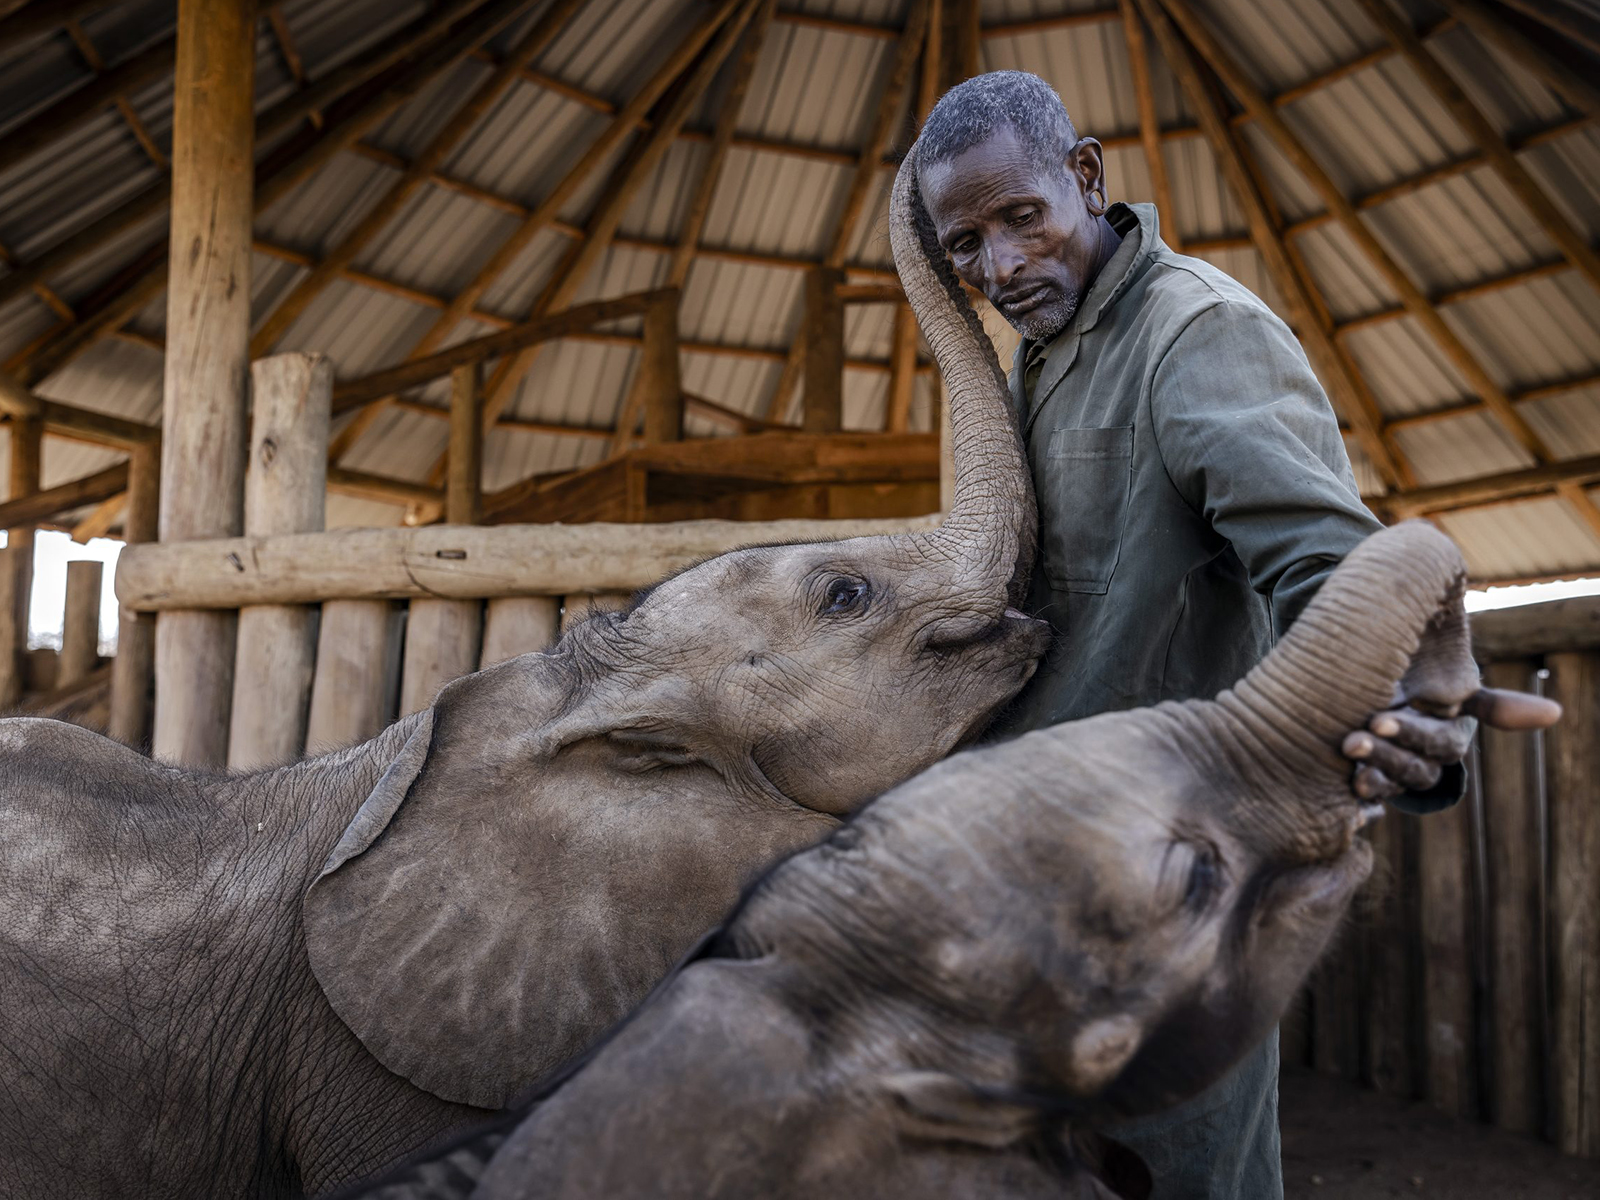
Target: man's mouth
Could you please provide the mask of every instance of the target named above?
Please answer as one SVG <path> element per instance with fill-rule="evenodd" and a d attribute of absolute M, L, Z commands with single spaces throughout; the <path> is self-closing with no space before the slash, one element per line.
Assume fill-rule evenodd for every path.
<path fill-rule="evenodd" d="M 1041 283 L 1030 288 L 1001 296 L 995 304 L 1004 315 L 1021 315 L 1032 311 L 1044 303 L 1053 290 L 1049 284 Z"/>

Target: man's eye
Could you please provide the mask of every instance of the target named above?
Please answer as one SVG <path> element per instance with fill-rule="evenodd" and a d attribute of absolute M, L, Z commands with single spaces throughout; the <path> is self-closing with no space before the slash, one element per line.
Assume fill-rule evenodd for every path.
<path fill-rule="evenodd" d="M 1037 215 L 1037 210 L 1026 210 L 1012 216 L 1009 223 L 1012 227 L 1025 227 L 1033 222 Z"/>
<path fill-rule="evenodd" d="M 959 239 L 951 245 L 950 252 L 954 255 L 965 257 L 975 252 L 977 247 L 977 241 L 974 237 L 968 236 Z"/>
<path fill-rule="evenodd" d="M 870 587 L 863 581 L 842 577 L 831 580 L 825 592 L 821 613 L 826 614 L 834 614 L 860 610 L 865 605 L 870 593 Z"/>

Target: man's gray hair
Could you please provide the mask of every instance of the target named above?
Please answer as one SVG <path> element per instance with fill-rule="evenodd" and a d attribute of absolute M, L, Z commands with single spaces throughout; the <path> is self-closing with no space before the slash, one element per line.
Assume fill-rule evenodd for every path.
<path fill-rule="evenodd" d="M 1058 93 L 1043 79 L 1024 71 L 1004 70 L 968 78 L 945 94 L 931 111 L 921 133 L 920 161 L 924 164 L 946 162 L 990 138 L 999 129 L 1010 128 L 1038 168 L 1056 172 L 1064 171 L 1068 154 L 1079 138 Z"/>

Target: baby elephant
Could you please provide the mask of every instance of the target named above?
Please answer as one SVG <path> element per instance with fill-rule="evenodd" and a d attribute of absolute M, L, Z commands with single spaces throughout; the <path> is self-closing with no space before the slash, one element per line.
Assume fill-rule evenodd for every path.
<path fill-rule="evenodd" d="M 578 1071 L 543 1098 L 515 1130 L 488 1133 L 475 1149 L 496 1152 L 473 1195 L 485 1200 L 765 1197 L 1133 1197 L 1149 1186 L 1139 1163 L 1091 1131 L 1180 1102 L 1212 1083 L 1271 1030 L 1370 869 L 1371 851 L 1357 831 L 1377 813 L 1352 797 L 1339 739 L 1388 702 L 1397 682 L 1441 712 L 1471 711 L 1478 686 L 1460 604 L 1464 571 L 1455 547 L 1430 527 L 1416 522 L 1375 535 L 1345 562 L 1272 655 L 1218 699 L 1105 715 L 957 756 L 890 792 L 821 845 L 783 862 L 751 894 L 728 924 Z M 1553 722 L 1560 709 L 1531 697 L 1500 697 L 1491 721 L 1524 729 Z M 399 1180 L 376 1195 L 396 1199 L 450 1194 L 439 1175 Z M 459 1183 L 476 1173 L 466 1145 L 452 1168 Z"/>

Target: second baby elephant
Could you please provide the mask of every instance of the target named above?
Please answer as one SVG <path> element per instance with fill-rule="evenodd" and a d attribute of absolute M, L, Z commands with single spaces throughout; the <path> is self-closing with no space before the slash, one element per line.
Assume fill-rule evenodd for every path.
<path fill-rule="evenodd" d="M 262 1197 L 323 1190 L 369 1174 L 487 1109 L 502 1105 L 624 1016 L 769 863 L 822 837 L 865 800 L 935 762 L 976 732 L 1028 679 L 1047 629 L 1013 609 L 1032 559 L 1035 512 L 1001 377 L 980 327 L 939 289 L 907 286 L 948 384 L 955 451 L 955 503 L 939 530 L 834 543 L 747 548 L 704 562 L 657 585 L 626 611 L 579 624 L 549 654 L 525 656 L 445 687 L 434 706 L 351 750 L 248 776 L 168 769 L 89 732 L 43 720 L 0 721 L 0 1197 Z"/>

